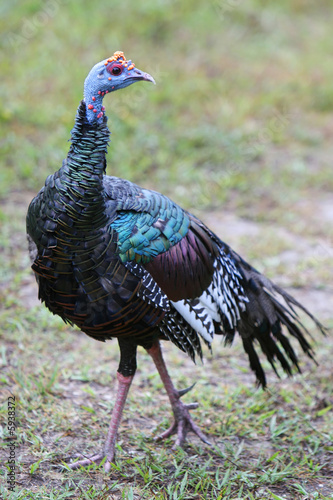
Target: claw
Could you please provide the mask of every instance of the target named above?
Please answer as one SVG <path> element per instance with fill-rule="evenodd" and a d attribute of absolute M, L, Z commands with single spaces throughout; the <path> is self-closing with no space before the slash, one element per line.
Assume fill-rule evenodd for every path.
<path fill-rule="evenodd" d="M 196 384 L 196 382 L 194 383 L 189 387 L 178 391 L 177 390 L 178 394 L 179 398 L 180 398 L 184 395 L 191 391 Z"/>
<path fill-rule="evenodd" d="M 104 464 L 104 468 L 105 472 L 110 472 L 111 468 L 111 462 L 113 461 L 111 457 L 109 458 L 103 453 L 99 453 L 101 454 L 97 454 L 90 457 L 86 457 L 81 460 L 67 464 L 68 467 L 73 470 L 77 469 L 81 467 L 85 467 L 90 465 L 94 463 L 98 465 L 105 460 Z M 81 454 L 79 455 L 75 455 L 75 457 L 83 457 L 85 456 Z"/>
<path fill-rule="evenodd" d="M 78 468 L 87 466 L 93 464 L 93 463 L 98 464 L 103 460 L 104 456 L 104 454 L 100 453 L 102 454 L 97 454 L 90 457 L 83 457 L 85 456 L 81 454 L 77 454 L 76 453 L 75 458 L 77 458 L 81 457 L 82 459 L 75 462 L 74 462 L 67 464 L 69 468 L 73 470 Z"/>
<path fill-rule="evenodd" d="M 189 410 L 193 409 L 197 409 L 199 407 L 199 403 L 195 402 L 196 403 L 192 403 L 186 404 L 186 408 Z"/>

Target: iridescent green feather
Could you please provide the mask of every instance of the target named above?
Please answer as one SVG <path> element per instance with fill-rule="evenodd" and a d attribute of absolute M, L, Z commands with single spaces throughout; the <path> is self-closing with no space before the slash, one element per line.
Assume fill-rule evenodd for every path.
<path fill-rule="evenodd" d="M 188 215 L 175 204 L 168 200 L 169 203 L 162 210 L 155 201 L 155 213 L 127 211 L 121 211 L 117 213 L 116 219 L 112 222 L 111 227 L 118 232 L 118 246 L 120 259 L 124 262 L 133 261 L 145 263 L 149 262 L 152 258 L 167 251 L 178 242 L 187 234 L 190 222 Z M 165 199 L 162 198 L 161 205 L 165 205 Z"/>

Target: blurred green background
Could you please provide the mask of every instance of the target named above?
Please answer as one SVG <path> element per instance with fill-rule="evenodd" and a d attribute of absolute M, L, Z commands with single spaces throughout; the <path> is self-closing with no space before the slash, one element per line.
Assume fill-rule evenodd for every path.
<path fill-rule="evenodd" d="M 304 195 L 307 188 L 332 191 L 333 177 L 331 172 L 333 91 L 332 27 L 333 11 L 330 1 L 293 0 L 271 1 L 245 0 L 193 0 L 97 1 L 52 0 L 46 1 L 3 1 L 0 10 L 2 61 L 0 125 L 2 151 L 0 176 L 0 195 L 5 198 L 13 191 L 29 190 L 33 193 L 43 185 L 45 177 L 60 167 L 68 147 L 67 142 L 82 93 L 84 78 L 94 64 L 121 49 L 140 68 L 152 74 L 157 82 L 156 87 L 142 84 L 110 96 L 105 101 L 112 137 L 108 160 L 108 172 L 163 191 L 189 208 L 220 206 L 224 203 L 232 203 L 232 208 L 249 217 L 249 204 L 252 216 L 265 218 L 285 217 L 287 204 Z M 262 201 L 255 207 L 253 203 L 259 196 Z M 267 203 L 272 209 L 268 214 Z"/>

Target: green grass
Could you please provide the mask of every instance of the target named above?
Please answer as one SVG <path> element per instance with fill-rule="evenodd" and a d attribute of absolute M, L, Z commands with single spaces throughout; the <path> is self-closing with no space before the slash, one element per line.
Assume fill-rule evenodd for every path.
<path fill-rule="evenodd" d="M 0 497 L 13 500 L 73 498 L 88 499 L 249 499 L 333 499 L 332 438 L 332 336 L 323 339 L 315 333 L 318 368 L 302 357 L 303 376 L 277 381 L 269 369 L 269 389 L 265 392 L 254 388 L 254 378 L 239 344 L 227 349 L 217 342 L 203 366 L 196 366 L 173 346 L 165 346 L 168 365 L 178 388 L 198 382 L 186 401 L 197 400 L 201 405 L 194 415 L 214 445 L 211 449 L 192 437 L 184 450 L 172 451 L 172 439 L 160 444 L 152 439 L 169 425 L 170 409 L 160 381 L 144 351 L 139 354 L 139 367 L 120 428 L 117 459 L 109 477 L 93 465 L 85 470 L 61 472 L 57 466 L 66 458 L 102 446 L 114 400 L 118 350 L 116 342 L 100 344 L 69 328 L 36 303 L 36 285 L 31 274 L 25 239 L 25 215 L 30 198 L 41 188 L 47 175 L 58 169 L 67 152 L 70 133 L 82 92 L 84 78 L 93 64 L 119 50 L 156 79 L 157 85 L 136 85 L 105 99 L 112 139 L 108 156 L 108 172 L 163 192 L 205 220 L 227 242 L 262 271 L 290 290 L 326 324 L 332 327 L 333 198 L 332 154 L 333 68 L 331 51 L 333 14 L 329 0 L 233 1 L 213 0 L 205 3 L 193 0 L 73 2 L 3 1 L 0 8 L 2 63 L 0 124 L 1 144 L 0 185 L 0 305 L 1 464 L 7 462 L 7 398 L 11 392 L 16 396 L 18 474 L 15 494 L 6 491 L 6 467 L 0 469 Z"/>
<path fill-rule="evenodd" d="M 9 314 L 4 319 L 2 382 L 17 398 L 18 439 L 20 484 L 27 486 L 10 498 L 31 498 L 22 496 L 30 491 L 33 498 L 56 498 L 56 491 L 66 492 L 68 498 L 104 498 L 101 494 L 104 488 L 110 490 L 110 498 L 158 498 L 162 499 L 209 498 L 276 498 L 272 495 L 292 495 L 308 492 L 309 498 L 329 498 L 330 465 L 332 450 L 332 411 L 329 367 L 321 366 L 320 370 L 307 365 L 303 377 L 277 382 L 270 376 L 270 388 L 267 392 L 253 388 L 253 377 L 249 375 L 239 345 L 230 350 L 217 343 L 213 357 L 206 360 L 205 366 L 196 368 L 197 386 L 187 398 L 200 401 L 200 408 L 196 413 L 196 420 L 206 431 L 214 447 L 209 448 L 193 437 L 185 450 L 171 451 L 172 439 L 157 445 L 151 438 L 168 425 L 170 410 L 159 379 L 145 353 L 139 353 L 139 368 L 125 413 L 117 446 L 117 459 L 109 476 L 95 466 L 77 471 L 60 472 L 58 465 L 78 451 L 90 453 L 94 446 L 102 447 L 115 392 L 114 375 L 117 365 L 117 347 L 114 342 L 105 346 L 77 333 L 70 333 L 57 318 L 51 318 L 43 308 L 36 307 L 28 311 L 16 308 L 17 320 Z M 192 382 L 193 368 L 186 358 L 168 345 L 166 355 L 177 386 L 184 387 Z M 323 342 L 317 356 L 321 361 L 328 352 Z M 6 403 L 1 410 L 5 422 Z M 5 447 L 1 456 L 7 456 Z"/>

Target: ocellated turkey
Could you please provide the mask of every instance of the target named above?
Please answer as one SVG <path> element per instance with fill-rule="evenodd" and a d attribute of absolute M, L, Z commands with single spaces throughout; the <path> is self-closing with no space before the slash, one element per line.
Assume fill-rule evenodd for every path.
<path fill-rule="evenodd" d="M 297 357 L 288 337 L 295 338 L 305 353 L 312 358 L 313 354 L 305 330 L 294 309 L 299 308 L 310 317 L 322 332 L 323 327 L 311 313 L 291 296 L 253 268 L 199 220 L 165 196 L 122 179 L 105 175 L 109 133 L 103 100 L 105 95 L 139 81 L 155 82 L 150 75 L 140 70 L 119 51 L 113 56 L 94 65 L 85 82 L 84 98 L 79 105 L 72 134 L 69 152 L 60 169 L 46 179 L 45 185 L 30 204 L 27 216 L 27 229 L 32 266 L 39 286 L 39 297 L 52 313 L 59 315 L 65 322 L 77 325 L 83 332 L 100 341 L 117 337 L 120 349 L 117 395 L 104 450 L 70 465 L 74 468 L 105 459 L 105 469 L 110 471 L 110 463 L 114 460 L 116 436 L 127 394 L 136 370 L 137 346 L 143 346 L 153 358 L 169 397 L 174 416 L 174 423 L 159 439 L 177 433 L 175 445 L 183 445 L 188 431 L 193 431 L 207 444 L 207 439 L 191 418 L 189 412 L 196 404 L 183 404 L 180 397 L 188 390 L 176 391 L 168 374 L 161 352 L 160 340 L 169 340 L 193 359 L 202 357 L 201 341 L 210 346 L 215 335 L 220 335 L 229 344 L 238 332 L 259 384 L 266 386 L 266 379 L 257 351 L 258 345 L 274 369 L 278 363 L 288 375 L 294 367 L 299 370 Z"/>

